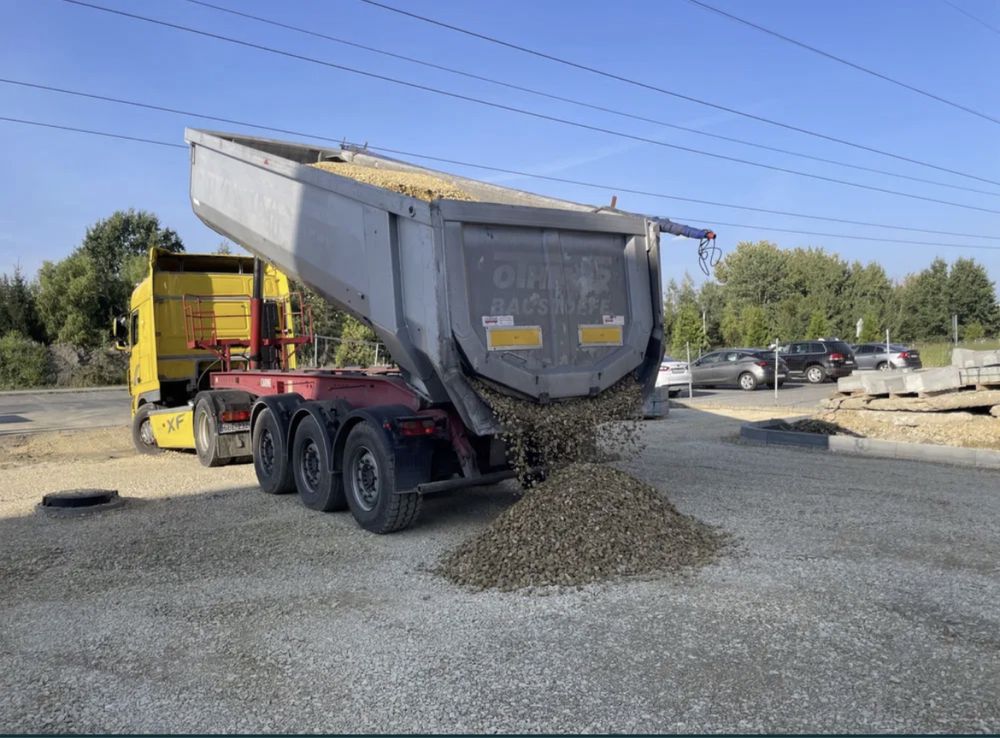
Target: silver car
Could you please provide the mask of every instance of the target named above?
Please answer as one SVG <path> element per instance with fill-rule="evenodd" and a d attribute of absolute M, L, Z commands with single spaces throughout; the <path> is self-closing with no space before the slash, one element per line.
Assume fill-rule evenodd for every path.
<path fill-rule="evenodd" d="M 891 369 L 922 369 L 922 362 L 918 351 L 899 344 L 890 344 L 888 353 L 884 343 L 868 343 L 858 345 L 853 348 L 858 369 L 887 371 Z"/>
<path fill-rule="evenodd" d="M 665 388 L 670 397 L 675 397 L 688 387 L 691 376 L 688 364 L 664 355 L 655 384 L 656 388 Z"/>
<path fill-rule="evenodd" d="M 775 379 L 775 358 L 773 353 L 754 349 L 726 349 L 707 354 L 692 362 L 691 369 L 694 386 L 709 387 L 731 385 L 735 385 L 746 391 L 756 390 L 758 386 L 771 385 Z M 787 377 L 788 368 L 784 360 L 779 360 L 777 375 L 778 386 L 782 385 Z"/>

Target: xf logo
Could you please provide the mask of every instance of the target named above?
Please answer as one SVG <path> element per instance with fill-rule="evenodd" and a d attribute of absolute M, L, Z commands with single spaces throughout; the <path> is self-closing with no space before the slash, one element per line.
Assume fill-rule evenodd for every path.
<path fill-rule="evenodd" d="M 184 420 L 186 416 L 182 414 L 183 415 L 178 415 L 168 419 L 167 422 L 167 432 L 173 432 L 179 429 L 183 424 Z"/>

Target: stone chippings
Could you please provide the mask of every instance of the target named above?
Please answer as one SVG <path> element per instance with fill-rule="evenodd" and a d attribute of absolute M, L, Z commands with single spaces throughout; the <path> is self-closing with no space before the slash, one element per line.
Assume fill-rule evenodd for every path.
<path fill-rule="evenodd" d="M 438 570 L 451 581 L 471 588 L 510 590 L 551 585 L 577 586 L 618 577 L 681 570 L 714 562 L 725 537 L 719 531 L 691 517 L 679 514 L 658 490 L 608 465 L 574 462 L 555 471 L 480 533 L 443 557 Z"/>
<path fill-rule="evenodd" d="M 386 169 L 343 162 L 326 161 L 310 165 L 317 168 L 350 178 L 360 182 L 387 189 L 428 202 L 437 199 L 445 199 L 471 201 L 476 200 L 473 196 L 445 179 L 424 173 Z"/>
<path fill-rule="evenodd" d="M 511 590 L 552 585 L 577 586 L 618 577 L 679 570 L 713 562 L 725 538 L 720 532 L 675 510 L 659 491 L 622 471 L 594 461 L 610 448 L 629 456 L 641 448 L 638 420 L 641 404 L 641 387 L 629 378 L 597 397 L 542 405 L 516 399 L 485 388 L 479 388 L 500 419 L 511 463 L 528 486 L 522 498 L 478 534 L 441 558 L 437 571 L 454 583 L 478 589 Z M 544 480 L 533 476 L 532 468 L 540 462 L 547 468 Z"/>
<path fill-rule="evenodd" d="M 629 377 L 594 398 L 581 398 L 541 404 L 512 397 L 478 383 L 477 390 L 494 411 L 502 427 L 501 436 L 507 447 L 508 460 L 516 471 L 523 486 L 529 487 L 539 480 L 534 468 L 544 465 L 554 467 L 578 461 L 593 461 L 606 453 L 630 456 L 641 450 L 640 424 L 642 399 L 642 387 Z"/>

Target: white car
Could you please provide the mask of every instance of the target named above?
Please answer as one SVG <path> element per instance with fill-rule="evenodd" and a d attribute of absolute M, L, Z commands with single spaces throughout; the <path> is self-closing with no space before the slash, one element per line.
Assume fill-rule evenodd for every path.
<path fill-rule="evenodd" d="M 676 397 L 689 386 L 691 375 L 687 362 L 678 361 L 669 356 L 664 356 L 660 366 L 656 382 L 656 388 L 666 388 L 668 393 L 669 397 Z"/>

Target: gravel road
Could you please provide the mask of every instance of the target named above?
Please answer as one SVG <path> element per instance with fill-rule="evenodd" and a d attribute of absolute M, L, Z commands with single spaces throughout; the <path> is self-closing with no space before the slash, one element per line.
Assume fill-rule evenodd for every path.
<path fill-rule="evenodd" d="M 427 571 L 440 554 L 471 535 L 514 501 L 504 486 L 429 500 L 416 528 L 384 538 L 364 533 L 347 514 L 324 515 L 304 509 L 294 497 L 267 497 L 255 489 L 249 466 L 203 469 L 191 455 L 15 461 L 0 474 L 0 732 L 239 732 L 824 731 L 964 732 L 1000 730 L 1000 543 L 998 474 L 987 471 L 744 445 L 734 440 L 739 423 L 716 414 L 675 407 L 668 420 L 644 424 L 648 448 L 627 470 L 661 488 L 678 509 L 732 533 L 738 543 L 721 561 L 687 577 L 622 582 L 539 594 L 463 591 Z M 124 508 L 92 517 L 55 520 L 32 511 L 42 492 L 82 485 L 113 486 L 134 500 Z"/>

